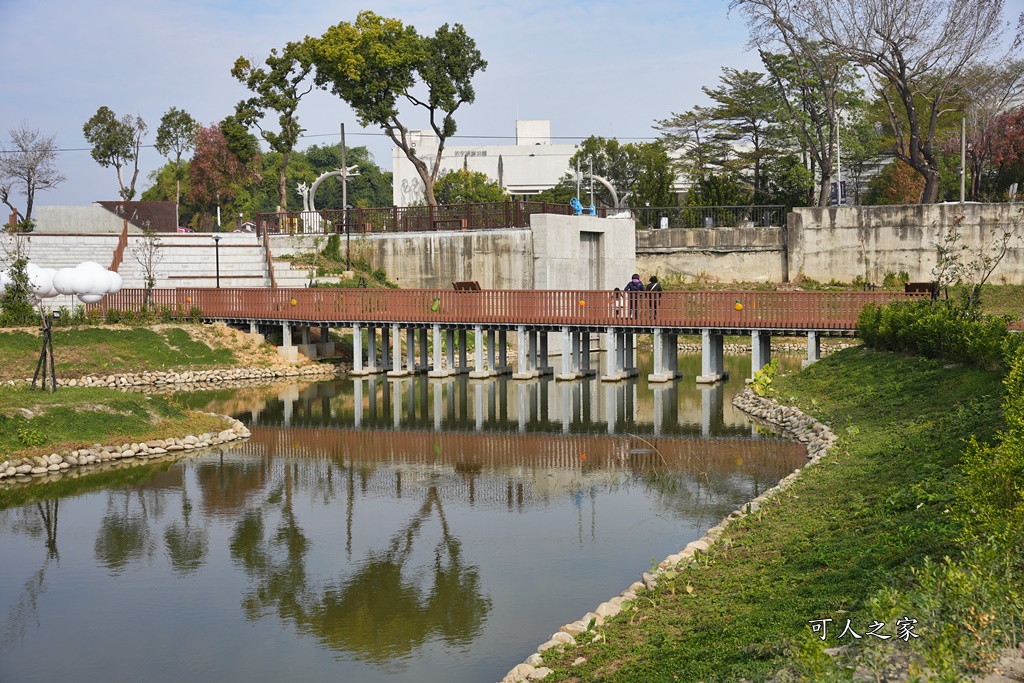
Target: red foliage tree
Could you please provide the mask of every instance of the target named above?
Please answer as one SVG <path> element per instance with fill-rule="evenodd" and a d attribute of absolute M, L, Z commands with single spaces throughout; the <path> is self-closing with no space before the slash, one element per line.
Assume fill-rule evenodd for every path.
<path fill-rule="evenodd" d="M 261 160 L 258 155 L 245 164 L 230 150 L 219 124 L 214 124 L 208 127 L 199 126 L 195 151 L 189 166 L 190 190 L 190 200 L 198 206 L 209 208 L 217 205 L 218 200 L 231 200 L 236 198 L 246 185 L 260 180 L 259 170 Z"/>

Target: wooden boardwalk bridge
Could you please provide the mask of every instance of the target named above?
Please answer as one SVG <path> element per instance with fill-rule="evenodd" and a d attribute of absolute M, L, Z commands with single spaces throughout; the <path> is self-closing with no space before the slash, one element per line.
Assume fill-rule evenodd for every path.
<path fill-rule="evenodd" d="M 281 328 L 282 348 L 315 356 L 318 345 L 310 343 L 310 329 L 319 326 L 324 341 L 330 328 L 351 328 L 353 335 L 353 375 L 384 373 L 393 377 L 423 372 L 434 378 L 467 372 L 472 379 L 512 372 L 513 379 L 527 379 L 552 372 L 557 380 L 572 380 L 598 373 L 591 365 L 591 352 L 601 346 L 606 353 L 601 379 L 614 382 L 635 375 L 635 335 L 648 334 L 653 336 L 654 368 L 648 381 L 661 382 L 679 378 L 676 350 L 680 333 L 702 336 L 702 373 L 696 381 L 711 383 L 725 378 L 722 343 L 725 335 L 750 335 L 752 344 L 752 374 L 769 362 L 771 335 L 807 335 L 807 362 L 818 360 L 822 335 L 854 335 L 858 316 L 864 306 L 925 297 L 924 293 L 882 292 L 677 291 L 628 293 L 602 290 L 500 290 L 462 291 L 446 289 L 401 290 L 316 288 L 296 289 L 181 289 L 151 291 L 151 306 L 189 310 L 198 307 L 204 320 L 246 326 L 255 334 Z M 106 296 L 104 307 L 136 311 L 143 305 L 145 290 L 133 289 Z M 514 373 L 508 358 L 508 332 L 517 335 L 517 361 Z M 468 332 L 474 332 L 474 364 L 468 363 Z M 560 373 L 549 365 L 549 355 L 561 355 Z M 405 331 L 404 363 L 401 336 Z M 302 340 L 293 345 L 296 330 Z"/>

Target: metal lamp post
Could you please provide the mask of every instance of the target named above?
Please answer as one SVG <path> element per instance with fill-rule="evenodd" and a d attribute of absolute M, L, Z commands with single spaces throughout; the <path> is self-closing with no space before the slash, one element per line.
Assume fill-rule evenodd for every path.
<path fill-rule="evenodd" d="M 220 235 L 213 235 L 213 239 L 215 243 L 215 257 L 216 279 L 216 288 L 220 288 L 219 260 L 219 242 L 223 237 Z"/>

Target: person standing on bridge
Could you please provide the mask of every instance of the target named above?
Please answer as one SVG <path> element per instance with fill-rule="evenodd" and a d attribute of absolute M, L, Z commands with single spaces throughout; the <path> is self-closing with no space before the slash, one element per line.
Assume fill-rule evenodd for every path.
<path fill-rule="evenodd" d="M 649 315 L 651 320 L 657 320 L 657 311 L 663 289 L 658 280 L 657 276 L 652 275 L 646 288 L 647 293 Z"/>
<path fill-rule="evenodd" d="M 629 302 L 629 314 L 631 318 L 637 318 L 638 316 L 641 293 L 645 288 L 638 274 L 634 273 L 629 283 L 625 286 L 624 291 L 629 293 L 627 295 Z"/>

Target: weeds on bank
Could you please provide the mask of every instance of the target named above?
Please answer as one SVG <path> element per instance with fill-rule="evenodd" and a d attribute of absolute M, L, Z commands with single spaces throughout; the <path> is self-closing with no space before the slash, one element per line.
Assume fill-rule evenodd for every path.
<path fill-rule="evenodd" d="M 833 355 L 799 373 L 775 378 L 774 389 L 832 426 L 841 437 L 837 450 L 753 515 L 731 525 L 720 542 L 661 582 L 600 629 L 606 641 L 545 654 L 545 663 L 557 671 L 551 680 L 638 681 L 660 680 L 711 681 L 765 680 L 783 671 L 794 680 L 848 680 L 841 658 L 823 654 L 824 648 L 845 644 L 835 639 L 847 618 L 862 636 L 873 621 L 883 621 L 892 635 L 896 617 L 918 618 L 918 632 L 940 651 L 930 661 L 917 651 L 918 642 L 889 644 L 889 654 L 877 657 L 876 668 L 890 665 L 893 651 L 934 670 L 945 652 L 963 645 L 941 639 L 931 624 L 945 618 L 968 634 L 982 625 L 967 609 L 943 612 L 912 596 L 939 595 L 937 587 L 954 575 L 942 573 L 943 557 L 960 558 L 960 524 L 949 509 L 961 477 L 957 469 L 967 438 L 990 444 L 1001 427 L 999 374 L 852 348 Z M 832 618 L 828 641 L 819 647 L 809 621 Z M 858 656 L 857 666 L 871 665 L 871 654 Z M 582 655 L 588 662 L 571 666 Z"/>

